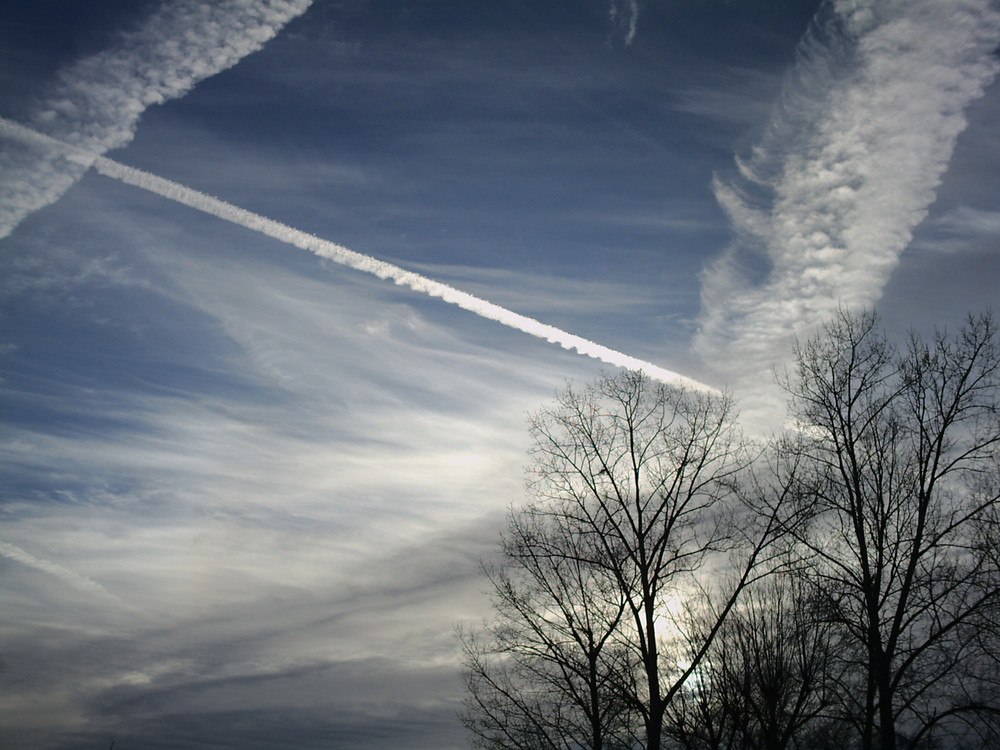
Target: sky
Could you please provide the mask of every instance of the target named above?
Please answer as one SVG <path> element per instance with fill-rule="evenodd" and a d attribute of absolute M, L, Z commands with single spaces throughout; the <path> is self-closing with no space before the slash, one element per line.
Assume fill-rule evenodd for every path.
<path fill-rule="evenodd" d="M 564 387 L 625 365 L 685 387 L 729 389 L 741 400 L 747 430 L 761 434 L 782 424 L 782 397 L 773 382 L 796 336 L 807 336 L 839 306 L 876 306 L 892 336 L 960 324 L 966 314 L 996 306 L 1000 281 L 999 4 L 994 0 L 257 0 L 9 0 L 0 6 L 0 627 L 0 742 L 11 749 L 155 748 L 456 749 L 469 744 L 456 716 L 462 697 L 456 624 L 474 625 L 489 614 L 478 565 L 492 553 L 508 507 L 522 501 L 528 415 Z"/>

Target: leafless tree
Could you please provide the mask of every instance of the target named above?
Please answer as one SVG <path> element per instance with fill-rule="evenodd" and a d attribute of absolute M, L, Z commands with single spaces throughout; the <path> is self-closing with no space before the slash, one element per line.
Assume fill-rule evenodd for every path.
<path fill-rule="evenodd" d="M 772 518 L 747 517 L 740 496 L 740 478 L 752 461 L 752 453 L 734 426 L 735 410 L 729 397 L 688 392 L 653 382 L 640 373 L 605 376 L 581 392 L 569 387 L 559 394 L 556 404 L 537 413 L 530 422 L 534 448 L 528 474 L 532 501 L 514 513 L 503 556 L 518 569 L 532 568 L 530 586 L 508 586 L 505 576 L 493 572 L 494 607 L 506 625 L 492 630 L 493 641 L 519 658 L 491 664 L 477 658 L 475 649 L 469 656 L 472 729 L 488 709 L 476 695 L 511 692 L 502 701 L 524 700 L 514 683 L 528 683 L 521 671 L 513 675 L 503 669 L 538 671 L 546 660 L 535 647 L 540 632 L 560 632 L 578 656 L 586 653 L 591 630 L 600 634 L 603 673 L 591 675 L 604 691 L 608 715 L 639 721 L 635 731 L 646 750 L 660 750 L 665 710 L 697 668 L 743 588 L 769 567 L 766 563 L 775 528 Z M 738 557 L 737 573 L 715 610 L 715 621 L 704 631 L 702 644 L 679 662 L 670 644 L 681 636 L 678 604 L 698 590 L 694 575 L 707 564 L 727 555 Z M 548 715 L 566 716 L 561 706 L 574 706 L 593 723 L 599 711 L 584 712 L 576 677 L 545 672 L 554 693 L 547 696 Z M 568 747 L 598 746 L 596 729 L 568 740 Z M 577 583 L 570 605 L 555 604 L 566 577 Z M 519 715 L 541 714 L 539 707 L 522 705 L 513 710 Z M 597 616 L 582 627 L 581 612 L 592 607 Z M 547 595 L 538 601 L 525 594 L 528 589 L 543 589 Z"/>
<path fill-rule="evenodd" d="M 843 632 L 816 610 L 807 584 L 793 569 L 765 579 L 747 590 L 719 631 L 705 659 L 668 710 L 665 730 L 675 746 L 688 750 L 786 750 L 794 748 L 813 749 L 843 747 L 846 725 L 838 713 L 840 689 L 851 678 L 841 657 Z M 714 621 L 701 612 L 692 612 L 692 649 L 700 646 L 699 634 Z"/>
<path fill-rule="evenodd" d="M 916 746 L 955 731 L 960 720 L 982 723 L 997 709 L 986 689 L 984 643 L 1000 597 L 1000 562 L 996 554 L 1000 451 L 1000 410 L 997 405 L 1000 356 L 990 316 L 971 317 L 955 334 L 938 333 L 928 342 L 913 334 L 905 347 L 896 349 L 880 331 L 876 315 L 842 312 L 819 335 L 798 348 L 795 370 L 785 383 L 799 430 L 781 446 L 789 480 L 782 502 L 785 531 L 799 543 L 810 568 L 809 577 L 828 617 L 851 636 L 855 668 L 865 681 L 857 695 L 843 692 L 865 750 Z"/>
<path fill-rule="evenodd" d="M 634 747 L 634 719 L 618 688 L 621 674 L 629 672 L 628 656 L 612 638 L 625 612 L 625 599 L 600 571 L 585 563 L 579 535 L 556 519 L 512 510 L 507 531 L 501 541 L 502 562 L 484 565 L 495 615 L 486 625 L 486 640 L 472 633 L 463 633 L 467 695 L 463 721 L 475 738 L 477 746 L 491 750 L 567 750 L 581 748 L 604 750 Z"/>

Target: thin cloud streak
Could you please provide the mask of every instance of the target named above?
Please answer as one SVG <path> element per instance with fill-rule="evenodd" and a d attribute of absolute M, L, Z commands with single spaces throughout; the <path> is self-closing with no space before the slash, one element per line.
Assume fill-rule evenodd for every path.
<path fill-rule="evenodd" d="M 65 152 L 68 159 L 85 163 L 89 161 L 100 174 L 144 190 L 294 246 L 353 269 L 365 272 L 437 298 L 483 317 L 582 354 L 619 367 L 643 372 L 650 377 L 675 386 L 701 391 L 715 392 L 714 388 L 682 375 L 609 348 L 520 314 L 421 275 L 315 236 L 169 180 L 101 156 L 96 157 L 4 118 L 0 118 L 0 133 L 33 145 L 54 148 Z"/>
<path fill-rule="evenodd" d="M 613 27 L 613 34 L 621 37 L 624 45 L 627 47 L 631 45 L 636 36 L 639 11 L 638 0 L 612 0 L 609 10 L 609 17 Z"/>
<path fill-rule="evenodd" d="M 792 336 L 806 333 L 839 306 L 866 306 L 876 302 L 917 226 L 926 215 L 959 136 L 966 126 L 965 107 L 983 94 L 999 69 L 993 53 L 1000 42 L 1000 10 L 991 0 L 833 0 L 824 6 L 801 46 L 799 59 L 785 88 L 780 108 L 762 141 L 745 160 L 737 159 L 739 176 L 714 178 L 714 191 L 738 238 L 732 248 L 704 272 L 700 328 L 694 348 L 735 382 L 738 390 L 758 392 L 771 381 L 770 364 L 780 360 Z"/>
<path fill-rule="evenodd" d="M 0 540 L 0 556 L 4 557 L 52 576 L 68 584 L 81 592 L 92 595 L 96 594 L 134 612 L 141 611 L 117 597 L 100 584 L 89 578 L 51 561 L 36 556 L 17 546 Z"/>
<path fill-rule="evenodd" d="M 223 0 L 207 3 L 197 0 L 176 0 L 158 9 L 136 30 L 122 34 L 116 47 L 82 59 L 62 71 L 28 118 L 34 128 L 96 156 L 131 142 L 144 109 L 183 95 L 202 80 L 227 69 L 265 45 L 292 19 L 304 13 L 313 0 Z M 18 152 L 0 154 L 0 171 L 5 178 L 0 185 L 0 238 L 5 237 L 29 214 L 54 202 L 82 176 L 89 164 L 77 160 L 67 161 L 58 153 L 28 153 Z"/>

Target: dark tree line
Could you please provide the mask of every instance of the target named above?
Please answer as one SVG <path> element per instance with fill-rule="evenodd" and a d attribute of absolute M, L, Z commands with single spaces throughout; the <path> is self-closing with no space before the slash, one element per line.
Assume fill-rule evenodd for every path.
<path fill-rule="evenodd" d="M 511 510 L 498 562 L 485 567 L 495 614 L 480 631 L 463 634 L 468 694 L 463 719 L 478 747 L 494 750 L 719 749 L 1000 747 L 1000 352 L 990 316 L 971 317 L 960 330 L 896 347 L 881 333 L 875 315 L 840 313 L 821 333 L 797 348 L 794 368 L 783 378 L 794 428 L 762 444 L 741 436 L 731 398 L 674 389 L 632 372 L 603 377 L 584 390 L 566 389 L 531 421 L 530 500 Z"/>

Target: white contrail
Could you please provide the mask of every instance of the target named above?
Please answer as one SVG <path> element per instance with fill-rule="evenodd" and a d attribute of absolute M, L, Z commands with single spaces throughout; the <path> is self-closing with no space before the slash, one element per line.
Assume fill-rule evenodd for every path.
<path fill-rule="evenodd" d="M 705 271 L 697 349 L 739 389 L 760 396 L 772 381 L 771 366 L 785 356 L 791 336 L 807 334 L 839 306 L 870 306 L 877 301 L 915 227 L 926 215 L 959 135 L 966 125 L 965 107 L 983 94 L 1000 67 L 994 53 L 1000 40 L 1000 10 L 995 0 L 828 0 L 801 46 L 799 58 L 783 92 L 781 107 L 763 138 L 746 160 L 738 160 L 739 177 L 715 180 L 715 192 L 738 237 L 733 250 Z M 767 396 L 780 406 L 781 396 Z"/>
<path fill-rule="evenodd" d="M 55 577 L 70 585 L 77 590 L 91 595 L 96 594 L 113 601 L 124 608 L 138 612 L 142 611 L 121 599 L 93 580 L 54 562 L 36 556 L 17 546 L 0 540 L 0 556 L 7 558 Z"/>
<path fill-rule="evenodd" d="M 175 0 L 163 3 L 136 28 L 119 34 L 116 43 L 108 49 L 78 60 L 61 71 L 40 93 L 26 120 L 33 128 L 96 155 L 126 144 L 133 138 L 140 116 L 149 106 L 182 96 L 200 81 L 230 67 L 261 48 L 291 20 L 306 11 L 313 0 Z M 85 166 L 51 157 L 50 153 L 34 154 L 17 152 L 0 154 L 0 238 L 8 235 L 25 216 L 54 202 L 85 173 Z"/>
<path fill-rule="evenodd" d="M 319 256 L 443 300 L 483 317 L 616 366 L 645 373 L 649 377 L 669 384 L 694 390 L 714 392 L 714 388 L 669 370 L 630 356 L 499 306 L 445 284 L 307 233 L 172 181 L 120 163 L 105 157 L 91 155 L 0 116 L 0 133 L 34 146 L 60 149 L 66 158 L 93 166 L 99 173 L 297 247 L 310 251 Z"/>

